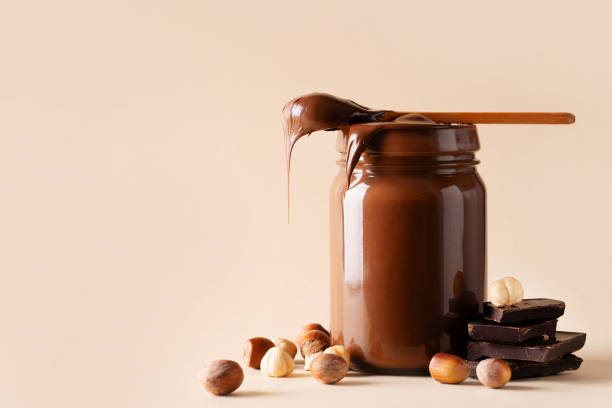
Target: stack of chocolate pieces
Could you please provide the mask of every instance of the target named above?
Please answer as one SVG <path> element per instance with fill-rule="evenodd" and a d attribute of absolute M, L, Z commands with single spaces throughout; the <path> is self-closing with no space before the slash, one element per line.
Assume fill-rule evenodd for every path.
<path fill-rule="evenodd" d="M 468 323 L 468 332 L 471 339 L 468 343 L 467 354 L 471 377 L 476 377 L 475 369 L 479 361 L 486 358 L 497 358 L 505 360 L 512 369 L 512 379 L 549 375 L 565 371 L 579 369 L 583 359 L 571 354 L 584 346 L 586 333 L 556 331 L 557 318 L 563 315 L 565 308 L 565 302 L 549 299 L 526 299 L 514 305 L 497 307 L 488 302 L 483 303 L 483 319 Z"/>

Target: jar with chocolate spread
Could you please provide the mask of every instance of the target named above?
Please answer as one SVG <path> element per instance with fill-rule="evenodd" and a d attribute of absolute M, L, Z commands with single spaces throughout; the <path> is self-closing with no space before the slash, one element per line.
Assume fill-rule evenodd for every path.
<path fill-rule="evenodd" d="M 382 124 L 361 124 L 339 133 L 337 145 L 340 169 L 331 188 L 331 333 L 333 344 L 344 344 L 351 353 L 351 367 L 358 370 L 387 373 L 416 373 L 425 370 L 431 357 L 438 351 L 464 355 L 467 339 L 466 323 L 479 314 L 484 295 L 486 276 L 486 254 L 485 187 L 476 170 L 475 152 L 480 148 L 475 126 L 437 123 L 417 115 Z M 369 141 L 355 153 L 356 141 L 366 132 Z"/>
<path fill-rule="evenodd" d="M 386 373 L 418 373 L 426 370 L 430 359 L 437 351 L 466 355 L 467 323 L 480 314 L 485 293 L 486 271 L 486 236 L 485 187 L 476 170 L 475 152 L 480 148 L 475 123 L 502 124 L 570 124 L 575 122 L 574 114 L 564 112 L 427 112 L 415 113 L 370 109 L 353 101 L 325 93 L 316 92 L 292 99 L 283 107 L 282 116 L 288 177 L 293 147 L 302 137 L 320 130 L 340 130 L 337 145 L 340 169 L 331 189 L 331 335 L 333 343 L 345 345 L 351 354 L 351 368 L 359 370 Z"/>

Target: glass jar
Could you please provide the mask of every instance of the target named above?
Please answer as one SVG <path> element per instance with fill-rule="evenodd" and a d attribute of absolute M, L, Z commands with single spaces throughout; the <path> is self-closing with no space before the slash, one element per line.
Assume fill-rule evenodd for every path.
<path fill-rule="evenodd" d="M 334 344 L 344 344 L 352 354 L 351 367 L 357 370 L 386 373 L 417 373 L 425 370 L 432 355 L 443 351 L 464 356 L 467 339 L 467 323 L 481 312 L 486 280 L 486 260 L 485 187 L 475 167 L 478 163 L 474 154 L 479 148 L 476 126 L 471 125 L 424 124 L 399 130 L 382 131 L 372 139 L 352 174 L 348 188 L 346 180 L 346 140 L 341 132 L 338 138 L 339 164 L 341 168 L 331 188 L 331 336 Z"/>

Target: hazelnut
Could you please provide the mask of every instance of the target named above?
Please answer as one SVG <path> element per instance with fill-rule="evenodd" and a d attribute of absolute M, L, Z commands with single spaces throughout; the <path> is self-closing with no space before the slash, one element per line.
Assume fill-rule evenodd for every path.
<path fill-rule="evenodd" d="M 306 371 L 310 371 L 310 366 L 313 359 L 324 352 L 320 352 L 322 351 L 318 352 L 306 357 L 305 360 L 304 364 L 304 368 Z"/>
<path fill-rule="evenodd" d="M 343 345 L 335 345 L 325 349 L 324 353 L 333 354 L 339 355 L 340 356 L 344 358 L 346 362 L 350 365 L 350 354 Z"/>
<path fill-rule="evenodd" d="M 329 332 L 321 325 L 317 323 L 312 323 L 306 325 L 302 327 L 297 335 L 295 340 L 295 344 L 299 347 L 301 344 L 303 340 L 303 336 L 308 332 L 312 330 L 319 330 L 325 333 L 329 336 Z"/>
<path fill-rule="evenodd" d="M 335 354 L 323 353 L 316 356 L 312 361 L 310 365 L 310 371 L 312 376 L 318 381 L 325 384 L 332 384 L 336 383 L 346 376 L 349 367 L 344 358 Z"/>
<path fill-rule="evenodd" d="M 305 333 L 302 337 L 302 341 L 299 345 L 302 356 L 307 357 L 319 351 L 323 351 L 330 346 L 330 340 L 329 335 L 322 331 L 318 330 L 312 330 Z"/>
<path fill-rule="evenodd" d="M 293 358 L 294 358 L 297 353 L 297 348 L 295 344 L 291 341 L 287 339 L 281 338 L 276 338 L 272 340 L 276 347 L 278 347 L 287 353 Z"/>
<path fill-rule="evenodd" d="M 274 343 L 270 340 L 266 338 L 262 337 L 255 337 L 246 341 L 243 347 L 242 357 L 244 362 L 247 366 L 252 368 L 259 369 L 260 367 L 261 360 L 266 352 L 271 348 L 274 347 Z"/>
<path fill-rule="evenodd" d="M 502 279 L 495 281 L 490 284 L 488 289 L 490 302 L 495 306 L 501 307 L 518 303 L 523 299 L 524 293 L 523 287 L 519 281 L 512 277 L 506 277 Z"/>
<path fill-rule="evenodd" d="M 229 360 L 216 360 L 211 363 L 205 376 L 199 380 L 203 387 L 209 392 L 215 395 L 226 395 L 236 390 L 241 384 L 244 378 L 242 369 L 237 362 Z"/>
<path fill-rule="evenodd" d="M 436 381 L 447 384 L 455 384 L 463 382 L 469 376 L 469 368 L 467 362 L 463 359 L 455 355 L 444 353 L 438 353 L 434 355 L 429 364 L 429 370 L 430 374 Z"/>
<path fill-rule="evenodd" d="M 504 386 L 511 378 L 511 370 L 508 364 L 504 360 L 491 358 L 482 361 L 477 365 L 476 372 L 478 380 L 484 385 L 490 388 L 498 388 Z"/>
<path fill-rule="evenodd" d="M 294 369 L 294 358 L 278 347 L 272 347 L 266 352 L 261 361 L 261 371 L 270 377 L 283 377 L 289 375 Z"/>

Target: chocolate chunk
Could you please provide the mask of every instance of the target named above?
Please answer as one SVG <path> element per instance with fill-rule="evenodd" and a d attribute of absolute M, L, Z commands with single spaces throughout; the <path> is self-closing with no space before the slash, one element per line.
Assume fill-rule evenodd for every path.
<path fill-rule="evenodd" d="M 473 321 L 468 324 L 468 332 L 470 337 L 475 340 L 509 344 L 521 343 L 527 340 L 545 335 L 553 338 L 556 330 L 557 320 L 549 320 L 503 325 L 490 321 L 482 320 Z"/>
<path fill-rule="evenodd" d="M 535 320 L 546 320 L 555 319 L 563 315 L 565 307 L 565 303 L 557 300 L 539 298 L 537 299 L 525 299 L 516 304 L 502 307 L 497 307 L 488 302 L 483 303 L 483 315 L 486 319 L 495 321 L 499 323 L 514 323 Z"/>
<path fill-rule="evenodd" d="M 559 359 L 544 363 L 540 363 L 527 361 L 513 360 L 506 360 L 512 372 L 511 379 L 516 379 L 541 376 L 546 376 L 551 375 L 565 371 L 577 370 L 580 366 L 583 360 L 580 358 L 572 354 L 568 354 Z M 477 378 L 476 373 L 476 367 L 480 361 L 469 360 L 468 364 L 470 371 L 470 377 Z"/>
<path fill-rule="evenodd" d="M 586 337 L 586 333 L 578 333 L 557 331 L 555 338 L 547 339 L 540 338 L 529 340 L 521 344 L 499 344 L 488 342 L 468 341 L 467 360 L 476 360 L 482 357 L 492 357 L 507 360 L 523 360 L 539 362 L 549 362 L 566 354 L 571 353 L 583 347 Z"/>

